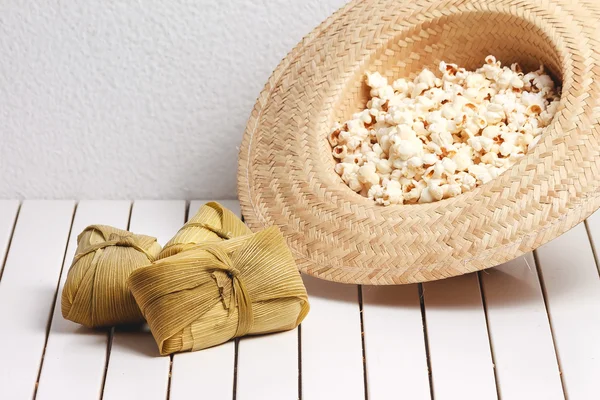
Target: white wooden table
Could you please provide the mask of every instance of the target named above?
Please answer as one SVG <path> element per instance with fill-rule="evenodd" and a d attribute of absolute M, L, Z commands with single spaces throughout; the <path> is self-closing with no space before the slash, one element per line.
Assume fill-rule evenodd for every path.
<path fill-rule="evenodd" d="M 204 201 L 79 201 L 0 201 L 0 400 L 40 399 L 166 399 L 177 400 L 200 399 L 195 393 L 200 387 L 205 399 L 273 400 L 298 399 L 472 399 L 476 400 L 497 399 L 600 399 L 600 281 L 593 245 L 600 246 L 600 217 L 598 213 L 568 233 L 530 254 L 488 271 L 433 283 L 394 287 L 342 285 L 305 277 L 312 310 L 299 329 L 279 334 L 243 339 L 203 351 L 160 358 L 150 333 L 116 330 L 91 331 L 63 319 L 60 313 L 60 294 L 76 245 L 76 236 L 85 226 L 94 223 L 108 224 L 156 236 L 163 245 Z M 227 207 L 240 211 L 236 201 L 222 201 Z"/>

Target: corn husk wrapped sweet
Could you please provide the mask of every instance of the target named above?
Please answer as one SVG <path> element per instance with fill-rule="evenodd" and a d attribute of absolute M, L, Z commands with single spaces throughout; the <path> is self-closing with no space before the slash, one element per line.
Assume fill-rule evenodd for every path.
<path fill-rule="evenodd" d="M 216 202 L 208 202 L 200 208 L 196 215 L 189 220 L 165 246 L 158 257 L 159 259 L 171 256 L 191 247 L 196 244 L 205 242 L 226 240 L 234 237 L 251 234 L 251 230 L 232 212 Z"/>
<path fill-rule="evenodd" d="M 149 325 L 161 354 L 198 350 L 216 345 L 245 334 L 259 334 L 292 329 L 302 321 L 309 309 L 307 294 L 291 253 L 277 227 L 272 227 L 263 231 L 221 242 L 214 241 L 200 244 L 172 256 L 156 261 L 150 266 L 134 271 L 128 280 L 129 286 Z"/>
<path fill-rule="evenodd" d="M 143 322 L 143 316 L 126 284 L 126 280 L 133 271 L 154 261 L 161 249 L 155 237 L 140 235 L 108 226 L 100 225 L 93 225 L 86 228 L 78 237 L 78 246 L 62 292 L 61 309 L 63 317 L 87 327 L 96 327 Z"/>

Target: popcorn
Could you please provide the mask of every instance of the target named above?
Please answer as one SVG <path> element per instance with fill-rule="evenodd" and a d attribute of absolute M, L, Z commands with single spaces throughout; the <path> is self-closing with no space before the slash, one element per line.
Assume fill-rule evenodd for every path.
<path fill-rule="evenodd" d="M 470 191 L 471 190 L 475 187 L 477 182 L 474 176 L 463 172 L 461 176 L 459 173 L 459 178 L 461 186 L 462 192 Z"/>
<path fill-rule="evenodd" d="M 426 187 L 421 193 L 421 194 L 418 201 L 420 203 L 429 203 L 433 201 L 434 200 L 429 188 L 430 187 Z"/>
<path fill-rule="evenodd" d="M 443 189 L 438 185 L 434 182 L 432 182 L 434 181 L 430 182 L 427 188 L 429 193 L 434 201 L 438 201 L 442 199 L 443 197 Z"/>
<path fill-rule="evenodd" d="M 393 82 L 392 86 L 394 90 L 398 93 L 405 94 L 407 94 L 409 90 L 408 82 L 405 78 L 401 78 Z"/>
<path fill-rule="evenodd" d="M 376 166 L 370 162 L 365 164 L 358 169 L 357 175 L 358 179 L 361 183 L 369 188 L 374 185 L 380 184 L 380 178 L 376 171 Z"/>
<path fill-rule="evenodd" d="M 502 156 L 507 157 L 511 155 L 513 153 L 515 146 L 509 142 L 505 142 L 501 144 L 499 148 L 499 152 Z"/>
<path fill-rule="evenodd" d="M 378 201 L 381 204 L 383 204 L 384 189 L 381 185 L 377 184 L 372 186 L 371 187 L 368 191 L 368 198 L 374 200 Z"/>
<path fill-rule="evenodd" d="M 408 140 L 400 140 L 395 144 L 394 144 L 390 150 L 390 155 L 398 157 L 400 160 L 405 161 L 418 154 L 419 150 L 418 145 L 414 141 Z"/>
<path fill-rule="evenodd" d="M 403 196 L 402 187 L 400 183 L 396 181 L 389 181 L 384 191 L 382 198 L 384 201 L 384 205 L 389 205 L 386 202 L 390 204 L 402 204 L 403 200 Z"/>
<path fill-rule="evenodd" d="M 492 149 L 491 148 L 494 143 L 493 139 L 483 136 L 475 136 L 477 137 L 472 137 L 468 139 L 467 143 L 477 152 L 486 151 L 484 152 L 488 152 Z"/>
<path fill-rule="evenodd" d="M 469 167 L 468 172 L 473 176 L 474 176 L 477 181 L 482 183 L 484 184 L 488 182 L 492 179 L 492 177 L 490 173 L 490 170 L 483 165 L 481 164 L 474 164 Z"/>
<path fill-rule="evenodd" d="M 384 153 L 384 152 L 379 143 L 375 143 L 372 148 L 373 152 L 377 155 L 377 157 L 381 158 Z"/>
<path fill-rule="evenodd" d="M 362 139 L 358 136 L 353 136 L 347 140 L 345 145 L 348 151 L 353 151 L 361 147 L 362 150 L 361 146 L 363 143 Z"/>
<path fill-rule="evenodd" d="M 445 172 L 449 175 L 453 175 L 456 171 L 457 167 L 457 164 L 451 159 L 446 157 L 442 159 L 441 164 L 444 168 Z"/>
<path fill-rule="evenodd" d="M 377 162 L 376 166 L 377 172 L 381 174 L 390 174 L 392 171 L 392 166 L 391 162 L 387 159 L 381 159 Z"/>
<path fill-rule="evenodd" d="M 346 145 L 339 145 L 335 147 L 334 148 L 332 153 L 335 158 L 340 159 L 340 160 L 345 158 L 347 156 L 348 152 Z"/>
<path fill-rule="evenodd" d="M 346 181 L 351 190 L 356 191 L 354 192 L 359 192 L 364 188 L 358 179 L 357 174 L 353 174 L 355 175 L 350 176 L 347 181 Z"/>
<path fill-rule="evenodd" d="M 421 168 L 424 164 L 424 162 L 423 158 L 417 157 L 411 157 L 407 162 L 407 164 L 408 168 L 417 169 Z M 431 165 L 435 163 L 435 159 L 431 164 Z M 436 159 L 438 158 L 436 157 L 435 157 Z"/>
<path fill-rule="evenodd" d="M 496 125 L 491 125 L 485 127 L 482 132 L 482 137 L 493 139 L 499 136 L 501 133 L 500 127 Z"/>
<path fill-rule="evenodd" d="M 443 195 L 443 198 L 448 198 L 457 196 L 462 193 L 461 186 L 457 184 L 446 184 L 441 186 L 442 191 Z"/>
<path fill-rule="evenodd" d="M 382 76 L 379 72 L 377 72 L 370 74 L 368 73 L 366 74 L 367 78 L 367 85 L 373 89 L 379 89 L 379 88 L 387 86 L 388 82 L 386 78 Z"/>
<path fill-rule="evenodd" d="M 416 78 L 414 83 L 418 85 L 418 84 L 423 83 L 427 85 L 427 88 L 431 88 L 435 86 L 436 77 L 434 73 L 429 70 L 429 69 L 426 68 L 422 70 L 422 71 Z"/>
<path fill-rule="evenodd" d="M 413 80 L 401 78 L 389 83 L 387 78 L 377 72 L 365 74 L 371 97 L 365 109 L 354 114 L 351 119 L 343 124 L 336 123 L 327 137 L 336 160 L 335 171 L 351 189 L 381 205 L 428 203 L 454 197 L 490 181 L 504 172 L 519 160 L 539 142 L 544 128 L 550 124 L 560 105 L 559 90 L 542 66 L 537 70 L 524 74 L 518 64 L 514 63 L 508 68 L 491 56 L 486 57 L 483 66 L 474 71 L 469 71 L 454 64 L 441 61 L 438 68 L 441 78 L 428 69 L 423 69 Z"/>
<path fill-rule="evenodd" d="M 456 170 L 461 171 L 466 171 L 469 166 L 473 164 L 473 155 L 472 157 L 473 149 L 470 147 L 464 147 L 452 157 L 452 161 L 454 161 L 456 166 Z"/>

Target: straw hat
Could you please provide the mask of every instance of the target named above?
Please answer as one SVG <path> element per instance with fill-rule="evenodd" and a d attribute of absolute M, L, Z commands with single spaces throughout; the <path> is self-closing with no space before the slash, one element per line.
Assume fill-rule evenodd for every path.
<path fill-rule="evenodd" d="M 267 83 L 250 117 L 241 146 L 238 174 L 239 196 L 246 221 L 253 230 L 272 225 L 280 226 L 302 272 L 333 281 L 372 284 L 398 284 L 440 279 L 495 266 L 540 246 L 578 224 L 600 206 L 600 143 L 600 56 L 599 29 L 600 7 L 591 0 L 575 2 L 568 0 L 473 0 L 427 1 L 352 1 L 311 32 L 279 65 Z M 504 63 L 519 62 L 525 70 L 537 69 L 541 62 L 563 88 L 560 109 L 537 147 L 501 176 L 465 194 L 435 203 L 381 207 L 349 189 L 335 172 L 327 135 L 334 122 L 345 120 L 366 105 L 368 93 L 363 77 L 365 72 L 378 71 L 392 79 L 409 76 L 427 66 L 434 68 L 442 59 L 474 70 L 489 53 Z"/>

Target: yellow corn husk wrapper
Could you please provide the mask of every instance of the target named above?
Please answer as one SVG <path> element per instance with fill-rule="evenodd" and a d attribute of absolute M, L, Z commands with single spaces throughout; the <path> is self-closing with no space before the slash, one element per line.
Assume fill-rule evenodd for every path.
<path fill-rule="evenodd" d="M 195 216 L 191 218 L 163 248 L 158 257 L 160 259 L 171 256 L 191 247 L 196 244 L 211 241 L 221 241 L 244 235 L 252 234 L 252 231 L 232 212 L 216 202 L 209 202 L 202 206 Z"/>
<path fill-rule="evenodd" d="M 133 271 L 154 261 L 161 249 L 155 237 L 140 235 L 108 226 L 100 225 L 93 225 L 86 228 L 78 237 L 78 246 L 62 292 L 61 309 L 63 317 L 87 327 L 96 327 L 120 324 L 130 324 L 143 322 L 143 316 L 126 284 L 128 277 Z"/>
<path fill-rule="evenodd" d="M 307 293 L 290 251 L 277 227 L 272 227 L 260 232 L 224 241 L 203 243 L 170 257 L 158 260 L 150 266 L 134 271 L 128 280 L 129 286 L 146 320 L 157 343 L 161 354 L 204 349 L 247 334 L 259 334 L 293 329 L 302 321 L 309 311 Z"/>

